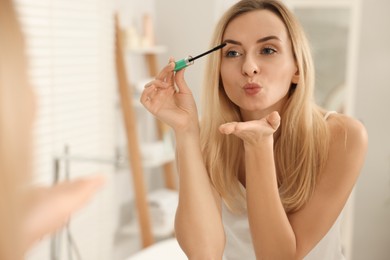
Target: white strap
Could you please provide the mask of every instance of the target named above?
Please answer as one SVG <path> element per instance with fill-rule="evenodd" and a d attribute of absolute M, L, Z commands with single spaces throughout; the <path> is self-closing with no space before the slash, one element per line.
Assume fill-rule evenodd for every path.
<path fill-rule="evenodd" d="M 325 122 L 331 114 L 337 114 L 337 111 L 328 111 L 324 116 Z"/>

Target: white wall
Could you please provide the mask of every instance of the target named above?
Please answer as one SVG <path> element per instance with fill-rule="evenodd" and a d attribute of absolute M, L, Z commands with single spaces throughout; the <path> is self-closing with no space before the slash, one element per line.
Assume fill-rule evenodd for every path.
<path fill-rule="evenodd" d="M 177 60 L 184 58 L 190 55 L 193 56 L 200 54 L 208 49 L 212 31 L 214 27 L 215 5 L 215 1 L 203 0 L 193 1 L 171 0 L 166 0 L 162 1 L 155 1 L 156 7 L 156 36 L 158 43 L 168 46 L 168 50 L 166 54 L 161 56 L 160 63 L 161 67 L 168 62 L 169 57 L 173 57 Z M 205 59 L 195 60 L 195 64 L 186 69 L 186 80 L 196 99 L 199 100 L 200 90 L 203 78 L 204 65 Z"/>
<path fill-rule="evenodd" d="M 355 106 L 355 116 L 362 120 L 368 130 L 369 140 L 369 145 L 366 163 L 356 188 L 353 259 L 360 260 L 372 259 L 383 260 L 390 258 L 390 136 L 390 118 L 388 114 L 390 110 L 390 75 L 389 71 L 390 51 L 390 17 L 388 13 L 390 2 L 386 0 L 363 1 L 358 66 Z"/>

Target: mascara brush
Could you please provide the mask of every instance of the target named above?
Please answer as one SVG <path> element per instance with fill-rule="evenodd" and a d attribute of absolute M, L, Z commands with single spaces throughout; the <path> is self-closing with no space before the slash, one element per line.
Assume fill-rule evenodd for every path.
<path fill-rule="evenodd" d="M 175 66 L 174 71 L 178 71 L 190 65 L 194 64 L 194 61 L 199 58 L 200 58 L 206 55 L 222 48 L 227 45 L 225 44 L 227 43 L 223 43 L 201 54 L 194 57 L 190 56 L 187 57 L 176 62 L 175 61 Z"/>

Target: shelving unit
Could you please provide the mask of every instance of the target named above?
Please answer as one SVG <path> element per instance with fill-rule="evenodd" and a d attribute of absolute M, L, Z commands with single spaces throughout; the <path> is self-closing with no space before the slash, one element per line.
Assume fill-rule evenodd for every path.
<path fill-rule="evenodd" d="M 144 162 L 144 167 L 150 168 L 155 167 L 162 166 L 164 170 L 165 187 L 169 189 L 176 189 L 175 177 L 174 172 L 174 165 L 173 163 L 175 155 L 173 150 L 166 150 L 157 158 L 150 158 Z M 139 55 L 144 56 L 147 67 L 148 72 L 150 79 L 154 78 L 158 72 L 158 64 L 157 59 L 158 55 L 166 52 L 166 47 L 157 45 L 158 46 L 134 48 L 125 50 L 125 55 Z M 165 140 L 169 142 L 168 130 L 166 126 L 162 123 L 156 119 L 157 130 L 158 140 Z M 139 97 L 135 97 L 133 104 L 133 106 L 138 107 L 143 107 L 139 100 Z"/>
<path fill-rule="evenodd" d="M 176 182 L 174 168 L 174 153 L 173 148 L 165 150 L 151 157 L 143 158 L 142 153 L 143 148 L 139 141 L 139 137 L 137 131 L 137 119 L 135 109 L 140 103 L 134 95 L 132 88 L 129 83 L 126 67 L 125 58 L 127 52 L 139 54 L 145 57 L 148 72 L 150 77 L 154 77 L 157 73 L 158 68 L 157 61 L 157 55 L 165 51 L 164 46 L 159 46 L 148 48 L 141 48 L 126 50 L 122 47 L 123 39 L 121 33 L 122 31 L 119 25 L 118 17 L 116 17 L 116 60 L 118 83 L 120 100 L 123 118 L 125 125 L 127 144 L 127 151 L 135 195 L 135 203 L 138 215 L 138 230 L 133 224 L 127 227 L 129 233 L 139 230 L 141 238 L 142 247 L 147 247 L 154 243 L 156 237 L 160 236 L 173 235 L 173 225 L 170 227 L 162 227 L 159 229 L 152 229 L 151 219 L 148 204 L 146 185 L 144 178 L 144 167 L 163 167 L 164 173 L 165 188 L 175 190 L 176 188 Z M 169 134 L 165 125 L 156 120 L 156 128 L 158 141 L 153 144 L 160 148 L 168 146 L 163 144 L 169 141 Z"/>

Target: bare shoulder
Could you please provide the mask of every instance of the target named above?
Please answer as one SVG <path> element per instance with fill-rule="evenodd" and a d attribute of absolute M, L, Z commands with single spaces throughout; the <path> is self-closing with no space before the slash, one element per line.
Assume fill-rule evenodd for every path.
<path fill-rule="evenodd" d="M 359 173 L 364 162 L 368 143 L 368 138 L 365 126 L 358 120 L 346 115 L 337 114 L 332 116 L 327 120 L 330 134 L 329 158 L 328 163 L 332 166 L 343 169 L 341 172 L 348 173 L 356 177 Z"/>
<path fill-rule="evenodd" d="M 367 132 L 365 126 L 358 120 L 349 116 L 340 114 L 333 115 L 327 120 L 330 132 L 331 142 L 331 149 L 333 147 L 344 150 L 356 149 L 365 151 L 367 146 L 368 140 Z"/>

